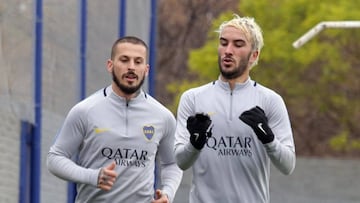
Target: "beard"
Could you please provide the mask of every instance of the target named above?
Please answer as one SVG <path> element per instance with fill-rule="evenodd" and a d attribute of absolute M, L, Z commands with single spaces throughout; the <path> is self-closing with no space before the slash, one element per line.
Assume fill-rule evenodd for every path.
<path fill-rule="evenodd" d="M 240 61 L 239 65 L 232 70 L 230 71 L 226 71 L 222 68 L 221 63 L 221 58 L 222 57 L 218 56 L 218 65 L 222 76 L 226 79 L 233 79 L 241 76 L 242 75 L 243 75 L 247 68 L 249 62 L 250 56 L 251 58 L 251 53 L 248 53 L 250 54 L 246 57 L 241 58 Z"/>
<path fill-rule="evenodd" d="M 126 94 L 132 94 L 136 92 L 140 89 L 144 82 L 145 78 L 145 76 L 143 76 L 143 77 L 138 85 L 134 86 L 129 86 L 121 83 L 117 77 L 116 76 L 114 72 L 114 70 L 112 73 L 112 77 L 114 82 L 120 90 Z"/>

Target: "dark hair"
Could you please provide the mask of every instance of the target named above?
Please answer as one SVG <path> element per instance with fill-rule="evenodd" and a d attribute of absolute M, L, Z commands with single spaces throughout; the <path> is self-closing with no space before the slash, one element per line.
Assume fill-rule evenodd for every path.
<path fill-rule="evenodd" d="M 148 51 L 148 47 L 146 43 L 141 39 L 137 37 L 133 36 L 124 36 L 126 37 L 122 37 L 116 40 L 113 45 L 111 51 L 111 59 L 114 59 L 116 50 L 116 46 L 121 43 L 129 43 L 143 45 L 146 49 L 146 51 Z"/>

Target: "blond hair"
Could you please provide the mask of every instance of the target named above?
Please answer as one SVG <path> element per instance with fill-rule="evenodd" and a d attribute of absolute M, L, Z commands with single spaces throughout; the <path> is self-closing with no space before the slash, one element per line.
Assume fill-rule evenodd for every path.
<path fill-rule="evenodd" d="M 252 67 L 256 65 L 257 65 L 260 53 L 261 50 L 264 45 L 262 31 L 259 25 L 255 22 L 254 18 L 250 17 L 240 17 L 239 15 L 235 14 L 234 13 L 234 18 L 228 21 L 224 21 L 219 27 L 217 31 L 219 35 L 220 38 L 221 34 L 225 27 L 231 26 L 244 32 L 244 33 L 246 37 L 251 43 L 252 47 L 252 51 L 258 51 L 258 55 L 257 58 L 252 65 Z"/>

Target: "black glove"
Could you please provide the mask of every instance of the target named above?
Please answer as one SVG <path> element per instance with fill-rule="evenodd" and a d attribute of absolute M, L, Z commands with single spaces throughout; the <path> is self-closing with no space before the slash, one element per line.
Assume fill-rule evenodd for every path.
<path fill-rule="evenodd" d="M 260 141 L 264 144 L 271 143 L 274 139 L 274 135 L 272 131 L 269 127 L 268 125 L 268 121 L 264 111 L 259 107 L 257 106 L 255 107 L 242 113 L 239 118 L 241 120 L 252 128 Z"/>
<path fill-rule="evenodd" d="M 204 146 L 207 140 L 207 137 L 211 137 L 212 133 L 211 132 L 211 127 L 208 132 L 208 129 L 212 122 L 210 118 L 207 114 L 198 113 L 194 116 L 192 116 L 188 117 L 187 122 L 187 126 L 186 126 L 190 134 L 190 142 L 196 149 L 201 150 Z"/>

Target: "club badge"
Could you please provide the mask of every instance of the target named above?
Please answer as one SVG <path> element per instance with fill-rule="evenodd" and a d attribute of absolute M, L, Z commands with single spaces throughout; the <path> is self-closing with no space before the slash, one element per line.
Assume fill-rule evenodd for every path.
<path fill-rule="evenodd" d="M 152 139 L 155 132 L 155 130 L 153 126 L 144 126 L 143 128 L 143 132 L 145 136 L 147 139 L 147 140 L 151 140 Z"/>

